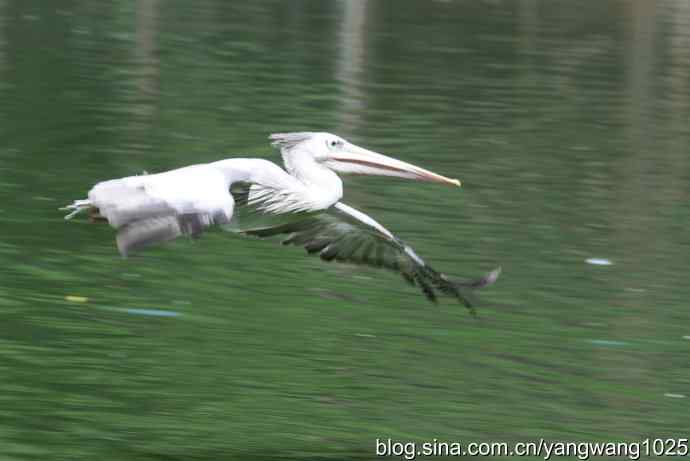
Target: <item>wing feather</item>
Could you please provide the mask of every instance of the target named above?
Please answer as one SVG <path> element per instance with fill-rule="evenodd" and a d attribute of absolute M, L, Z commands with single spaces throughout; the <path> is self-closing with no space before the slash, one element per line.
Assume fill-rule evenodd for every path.
<path fill-rule="evenodd" d="M 426 264 L 411 248 L 370 217 L 342 203 L 337 203 L 334 207 L 319 213 L 306 213 L 293 222 L 241 229 L 239 233 L 265 238 L 284 234 L 288 236 L 281 242 L 285 245 L 303 246 L 309 254 L 318 254 L 322 260 L 354 263 L 386 268 L 400 273 L 407 282 L 418 287 L 430 301 L 437 302 L 437 291 L 456 298 L 472 311 L 472 301 L 469 291 L 489 285 L 495 282 L 500 272 L 500 267 L 480 279 L 465 281 L 452 281 Z"/>

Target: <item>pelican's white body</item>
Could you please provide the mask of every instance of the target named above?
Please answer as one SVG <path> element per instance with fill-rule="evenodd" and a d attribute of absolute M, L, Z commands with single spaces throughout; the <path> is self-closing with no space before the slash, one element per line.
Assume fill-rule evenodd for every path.
<path fill-rule="evenodd" d="M 97 208 L 113 227 L 117 228 L 133 219 L 127 211 L 147 210 L 148 214 L 172 208 L 177 215 L 194 214 L 204 216 L 207 224 L 231 222 L 234 210 L 234 200 L 228 189 L 236 182 L 252 183 L 250 201 L 263 201 L 265 211 L 277 213 L 300 211 L 316 211 L 330 207 L 342 197 L 342 186 L 339 179 L 335 187 L 318 187 L 315 183 L 309 187 L 272 162 L 263 159 L 237 158 L 210 163 L 193 165 L 161 173 L 126 177 L 97 183 L 88 193 L 89 205 Z"/>
<path fill-rule="evenodd" d="M 145 210 L 153 211 L 160 207 L 172 208 L 176 214 L 202 213 L 211 216 L 223 217 L 229 221 L 233 215 L 234 205 L 232 196 L 227 193 L 226 179 L 220 170 L 201 164 L 186 167 L 157 174 L 134 176 L 100 182 L 89 191 L 88 198 L 91 204 L 98 209 L 114 228 L 118 228 L 129 220 L 127 216 L 117 212 L 127 210 Z"/>
<path fill-rule="evenodd" d="M 393 236 L 370 217 L 339 202 L 343 194 L 342 181 L 336 173 L 375 174 L 460 185 L 459 181 L 441 176 L 421 168 L 356 146 L 336 136 L 326 133 L 303 132 L 272 135 L 273 145 L 280 148 L 285 169 L 267 160 L 250 158 L 233 158 L 210 163 L 193 165 L 161 173 L 127 177 L 99 182 L 88 192 L 88 199 L 75 201 L 65 209 L 72 210 L 67 219 L 83 209 L 94 209 L 95 216 L 105 218 L 112 227 L 118 229 L 118 247 L 124 256 L 130 248 L 139 248 L 182 235 L 198 236 L 204 228 L 214 224 L 229 224 L 233 217 L 235 203 L 229 187 L 239 182 L 249 183 L 248 202 L 264 213 L 279 214 L 325 210 L 337 204 L 342 206 L 341 211 L 369 226 L 376 228 L 389 240 Z"/>

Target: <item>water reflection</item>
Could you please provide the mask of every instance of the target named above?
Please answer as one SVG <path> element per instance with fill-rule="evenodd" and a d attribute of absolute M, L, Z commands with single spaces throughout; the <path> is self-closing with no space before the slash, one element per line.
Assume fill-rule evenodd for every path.
<path fill-rule="evenodd" d="M 2 75 L 4 71 L 5 65 L 5 40 L 4 33 L 6 17 L 6 7 L 5 0 L 0 0 L 0 75 Z"/>
<path fill-rule="evenodd" d="M 358 2 L 342 2 L 344 13 L 339 33 L 340 39 L 340 56 L 336 63 L 336 79 L 341 83 L 340 122 L 339 131 L 345 136 L 355 131 L 361 125 L 361 116 L 366 109 L 364 102 L 365 95 L 362 90 L 362 79 L 364 78 L 365 46 L 367 31 L 365 24 L 367 13 L 367 1 Z"/>

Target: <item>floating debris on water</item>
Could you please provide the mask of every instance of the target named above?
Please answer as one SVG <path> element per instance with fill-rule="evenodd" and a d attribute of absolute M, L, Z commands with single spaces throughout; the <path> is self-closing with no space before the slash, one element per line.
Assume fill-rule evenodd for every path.
<path fill-rule="evenodd" d="M 362 333 L 357 333 L 354 335 L 358 337 L 369 338 L 375 338 L 376 336 L 372 334 Z"/>
<path fill-rule="evenodd" d="M 665 393 L 664 396 L 670 398 L 686 398 L 686 396 L 682 394 L 672 393 Z"/>
<path fill-rule="evenodd" d="M 338 300 L 342 300 L 360 303 L 363 303 L 359 298 L 346 293 L 341 293 L 331 290 L 319 288 L 310 288 L 309 291 L 315 292 L 322 298 L 327 299 Z"/>
<path fill-rule="evenodd" d="M 604 258 L 588 258 L 587 260 L 586 258 L 586 263 L 594 265 L 611 265 L 613 264 L 611 260 Z"/>
<path fill-rule="evenodd" d="M 100 309 L 116 312 L 129 314 L 134 315 L 138 315 L 158 317 L 178 317 L 184 314 L 175 311 L 159 309 L 141 308 L 129 308 L 106 306 L 96 306 Z"/>
<path fill-rule="evenodd" d="M 88 302 L 89 298 L 88 297 L 73 295 L 66 295 L 65 298 L 66 301 L 71 302 L 80 303 L 84 303 Z"/>
<path fill-rule="evenodd" d="M 618 347 L 630 345 L 631 343 L 623 341 L 609 340 L 593 339 L 587 340 L 587 343 L 588 342 L 595 345 L 609 347 Z"/>
<path fill-rule="evenodd" d="M 178 312 L 165 310 L 151 309 L 129 308 L 121 310 L 124 312 L 129 314 L 138 315 L 152 316 L 163 317 L 176 317 L 182 315 Z"/>
<path fill-rule="evenodd" d="M 593 148 L 589 146 L 583 145 L 575 145 L 570 147 L 572 148 L 570 149 L 577 151 L 589 151 L 593 150 Z"/>
<path fill-rule="evenodd" d="M 606 327 L 608 324 L 604 322 L 597 322 L 592 321 L 588 322 L 583 322 L 582 325 L 586 327 Z"/>

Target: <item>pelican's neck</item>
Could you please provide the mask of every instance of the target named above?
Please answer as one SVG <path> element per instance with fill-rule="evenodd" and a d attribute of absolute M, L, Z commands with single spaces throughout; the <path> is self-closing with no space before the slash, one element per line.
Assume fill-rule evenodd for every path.
<path fill-rule="evenodd" d="M 315 160 L 309 152 L 303 151 L 297 148 L 285 149 L 282 152 L 285 166 L 289 174 L 305 186 L 308 190 L 313 199 L 329 206 L 337 202 L 342 198 L 343 192 L 342 181 L 336 173 Z"/>
<path fill-rule="evenodd" d="M 229 187 L 236 182 L 248 182 L 272 188 L 278 191 L 286 191 L 295 196 L 299 196 L 301 201 L 309 205 L 304 208 L 313 209 L 324 209 L 334 204 L 342 198 L 342 181 L 334 172 L 307 157 L 285 161 L 287 172 L 274 163 L 263 159 L 245 158 L 235 158 L 218 161 L 211 164 L 222 172 Z"/>

